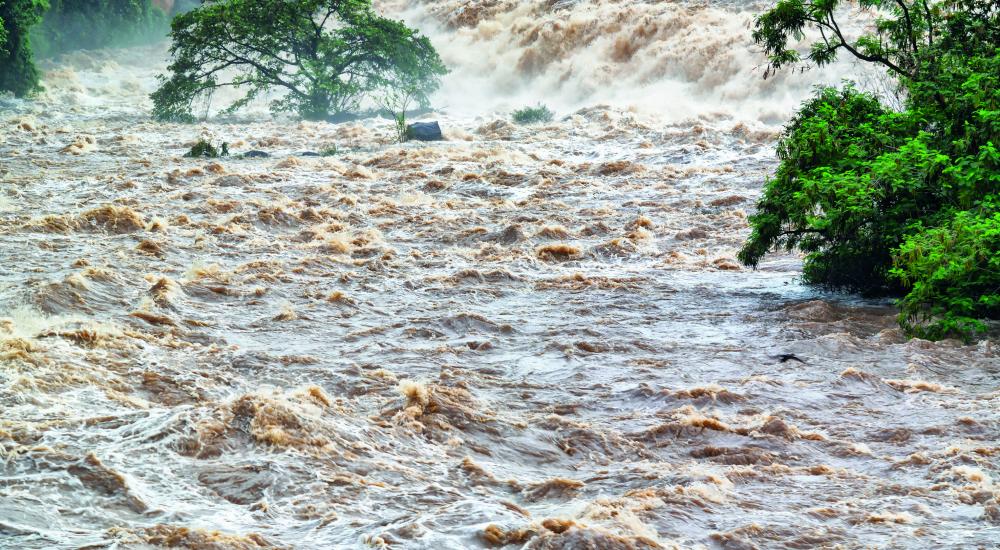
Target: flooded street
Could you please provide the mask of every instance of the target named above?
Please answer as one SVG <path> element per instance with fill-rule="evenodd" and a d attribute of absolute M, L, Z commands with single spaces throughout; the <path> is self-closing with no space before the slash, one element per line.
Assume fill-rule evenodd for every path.
<path fill-rule="evenodd" d="M 749 232 L 746 220 L 775 162 L 773 144 L 795 102 L 765 94 L 765 83 L 738 59 L 719 58 L 719 47 L 746 48 L 748 8 L 635 3 L 663 27 L 648 30 L 649 42 L 612 61 L 635 70 L 609 75 L 591 55 L 605 47 L 582 38 L 574 61 L 564 34 L 547 41 L 503 18 L 581 21 L 624 7 L 600 2 L 596 15 L 573 2 L 524 2 L 538 12 L 510 13 L 499 0 L 469 21 L 447 2 L 382 3 L 411 20 L 439 22 L 430 33 L 453 71 L 436 114 L 448 141 L 394 145 L 391 121 L 375 118 L 340 124 L 288 121 L 257 112 L 190 125 L 154 123 L 147 98 L 166 63 L 165 46 L 70 54 L 44 66 L 46 90 L 37 102 L 0 101 L 0 548 L 529 548 L 533 549 L 754 548 L 996 548 L 1000 530 L 1000 343 L 905 340 L 890 305 L 802 286 L 799 257 L 776 255 L 756 272 L 740 267 L 734 255 Z M 565 74 L 561 84 L 539 76 L 534 96 L 510 83 L 478 111 L 467 97 L 503 68 L 470 66 L 470 47 L 499 48 L 518 42 L 519 76 Z M 686 47 L 732 68 L 723 84 L 703 75 L 653 75 L 645 64 Z M 540 99 L 557 109 L 555 122 L 534 126 L 514 126 L 505 111 Z M 220 159 L 182 158 L 199 137 L 228 144 L 234 156 Z M 555 92 L 576 79 L 594 81 L 593 101 Z M 715 42 L 704 24 L 737 13 Z M 788 96 L 800 99 L 813 81 L 802 81 Z M 251 149 L 268 151 L 269 158 L 238 158 Z M 671 112 L 667 90 L 685 94 Z M 679 32 L 694 47 L 667 39 Z M 654 10 L 678 10 L 673 20 Z"/>

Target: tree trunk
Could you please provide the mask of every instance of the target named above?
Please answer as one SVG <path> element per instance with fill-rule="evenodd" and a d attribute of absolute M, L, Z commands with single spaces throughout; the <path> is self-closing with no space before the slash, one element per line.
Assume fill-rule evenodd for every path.
<path fill-rule="evenodd" d="M 327 92 L 320 90 L 315 90 L 310 94 L 310 98 L 300 115 L 307 120 L 318 121 L 325 120 L 329 117 L 332 99 Z"/>

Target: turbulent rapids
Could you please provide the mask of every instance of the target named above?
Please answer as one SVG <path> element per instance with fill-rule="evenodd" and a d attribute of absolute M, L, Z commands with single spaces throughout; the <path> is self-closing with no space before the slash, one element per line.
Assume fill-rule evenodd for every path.
<path fill-rule="evenodd" d="M 801 286 L 797 256 L 780 256 L 751 273 L 734 260 L 763 180 L 774 167 L 773 144 L 781 124 L 818 77 L 785 75 L 764 82 L 746 35 L 756 5 L 554 0 L 389 1 L 380 8 L 426 29 L 453 71 L 436 101 L 447 142 L 394 145 L 392 122 L 377 118 L 342 124 L 291 122 L 256 111 L 188 126 L 151 122 L 148 97 L 166 63 L 166 46 L 68 54 L 44 67 L 46 90 L 36 102 L 0 101 L 0 548 L 566 548 L 992 548 L 1000 537 L 1000 348 L 991 340 L 972 345 L 903 339 L 891 306 Z M 200 160 L 181 157 L 201 137 L 240 152 L 266 149 L 271 158 Z M 506 110 L 542 99 L 558 110 L 556 122 L 538 126 L 512 126 Z M 333 146 L 341 152 L 329 158 L 302 154 Z"/>

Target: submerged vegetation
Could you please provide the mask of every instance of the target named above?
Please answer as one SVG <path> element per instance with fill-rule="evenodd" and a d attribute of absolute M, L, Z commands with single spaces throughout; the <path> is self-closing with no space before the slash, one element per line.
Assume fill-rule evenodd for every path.
<path fill-rule="evenodd" d="M 540 104 L 535 107 L 527 107 L 513 112 L 512 117 L 514 121 L 519 124 L 530 124 L 552 122 L 554 114 L 547 106 Z"/>
<path fill-rule="evenodd" d="M 418 101 L 419 91 L 419 82 L 412 85 L 401 84 L 383 91 L 378 97 L 377 101 L 384 111 L 391 116 L 394 123 L 395 136 L 398 143 L 404 143 L 407 139 L 407 111 L 414 101 Z"/>
<path fill-rule="evenodd" d="M 174 19 L 171 32 L 173 61 L 169 68 L 170 74 L 153 95 L 155 117 L 161 120 L 191 121 L 195 101 L 210 99 L 214 91 L 226 87 L 238 88 L 244 96 L 227 106 L 224 112 L 234 112 L 264 93 L 278 91 L 284 94 L 270 103 L 273 112 L 293 112 L 305 119 L 318 120 L 357 109 L 365 96 L 388 89 L 411 88 L 417 102 L 426 106 L 428 96 L 437 89 L 445 67 L 428 39 L 402 23 L 376 15 L 369 0 L 221 0 L 203 5 Z"/>
<path fill-rule="evenodd" d="M 229 157 L 228 143 L 223 142 L 219 148 L 214 147 L 210 142 L 204 139 L 199 139 L 198 142 L 183 156 L 189 158 L 210 158 Z"/>
<path fill-rule="evenodd" d="M 836 20 L 843 2 L 784 0 L 757 19 L 754 40 L 763 46 L 771 61 L 766 74 L 801 61 L 823 67 L 844 51 L 887 72 L 897 82 L 904 109 L 895 110 L 849 84 L 819 90 L 787 126 L 778 145 L 779 166 L 750 221 L 753 232 L 738 256 L 743 263 L 755 267 L 768 251 L 780 247 L 807 252 L 803 276 L 807 282 L 871 293 L 902 294 L 900 324 L 912 335 L 936 339 L 954 336 L 968 339 L 986 330 L 985 320 L 1000 318 L 1000 73 L 1000 1 L 962 0 L 951 2 L 866 0 L 861 4 L 879 14 L 872 33 L 850 41 Z M 819 32 L 819 39 L 804 57 L 789 42 L 807 30 Z"/>

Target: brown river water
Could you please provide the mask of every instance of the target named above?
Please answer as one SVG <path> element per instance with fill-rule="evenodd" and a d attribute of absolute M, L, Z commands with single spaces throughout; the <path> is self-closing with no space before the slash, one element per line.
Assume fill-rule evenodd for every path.
<path fill-rule="evenodd" d="M 797 255 L 775 255 L 756 272 L 741 268 L 734 259 L 763 181 L 774 166 L 773 145 L 781 124 L 820 74 L 762 80 L 746 35 L 754 5 L 486 0 L 478 2 L 383 2 L 381 7 L 427 29 L 453 71 L 436 101 L 447 142 L 395 145 L 389 121 L 373 119 L 344 124 L 304 123 L 271 117 L 262 110 L 187 126 L 152 122 L 147 98 L 166 62 L 164 46 L 71 54 L 44 65 L 46 90 L 35 102 L 0 100 L 0 547 L 4 549 L 90 548 L 529 548 L 534 549 L 997 548 L 1000 535 L 1000 347 L 994 338 L 971 345 L 903 339 L 890 304 L 804 287 Z M 234 153 L 262 148 L 271 159 L 182 159 L 198 137 L 228 142 Z M 540 99 L 557 109 L 555 122 L 528 127 L 510 125 L 508 110 Z M 335 157 L 304 156 L 335 144 Z"/>

